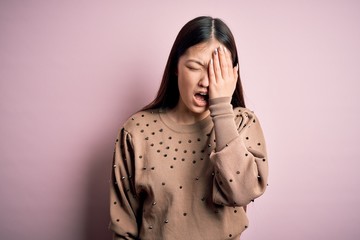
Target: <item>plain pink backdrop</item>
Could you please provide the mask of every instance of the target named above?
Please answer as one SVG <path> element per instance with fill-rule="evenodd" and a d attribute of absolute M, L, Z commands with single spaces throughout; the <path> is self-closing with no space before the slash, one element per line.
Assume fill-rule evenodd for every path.
<path fill-rule="evenodd" d="M 122 1 L 118 0 L 94 1 L 63 1 L 47 0 L 22 1 L 1 0 L 0 8 L 0 239 L 9 240 L 27 239 L 32 240 L 85 240 L 110 239 L 108 224 L 108 186 L 114 141 L 117 131 L 128 116 L 150 101 L 155 95 L 172 44 L 180 28 L 189 20 L 200 15 L 210 15 L 222 18 L 232 29 L 238 45 L 241 73 L 248 107 L 256 112 L 262 123 L 266 137 L 270 160 L 270 185 L 265 195 L 249 206 L 250 227 L 243 235 L 242 240 L 259 239 L 293 240 L 316 239 L 360 239 L 360 191 L 360 155 L 359 151 L 360 121 L 360 2 L 348 0 L 306 1 L 277 0 L 203 1 Z"/>

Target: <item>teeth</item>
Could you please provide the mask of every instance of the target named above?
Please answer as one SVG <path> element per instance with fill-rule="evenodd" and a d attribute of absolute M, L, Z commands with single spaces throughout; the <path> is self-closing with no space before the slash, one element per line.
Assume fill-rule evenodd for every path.
<path fill-rule="evenodd" d="M 205 93 L 199 93 L 200 95 L 204 96 L 208 95 Z"/>

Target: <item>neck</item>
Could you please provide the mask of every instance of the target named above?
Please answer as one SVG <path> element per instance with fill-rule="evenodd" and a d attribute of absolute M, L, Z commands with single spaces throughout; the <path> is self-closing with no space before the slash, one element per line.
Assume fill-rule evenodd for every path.
<path fill-rule="evenodd" d="M 179 103 L 176 107 L 167 111 L 170 119 L 175 122 L 182 125 L 188 125 L 193 124 L 204 119 L 205 118 L 210 114 L 209 110 L 203 111 L 205 112 L 197 113 L 193 112 L 186 108 L 181 106 Z"/>

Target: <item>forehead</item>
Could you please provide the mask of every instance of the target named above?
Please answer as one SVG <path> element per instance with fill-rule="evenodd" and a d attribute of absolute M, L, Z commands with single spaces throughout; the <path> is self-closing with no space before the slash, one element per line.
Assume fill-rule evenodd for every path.
<path fill-rule="evenodd" d="M 210 60 L 212 52 L 222 44 L 218 41 L 213 39 L 212 40 L 200 43 L 188 48 L 184 55 L 184 57 L 188 58 L 192 57 L 193 58 L 197 58 L 203 60 Z"/>

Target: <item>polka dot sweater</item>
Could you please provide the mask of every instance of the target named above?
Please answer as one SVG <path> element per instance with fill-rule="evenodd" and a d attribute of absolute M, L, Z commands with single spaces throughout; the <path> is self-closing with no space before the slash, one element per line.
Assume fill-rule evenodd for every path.
<path fill-rule="evenodd" d="M 180 125 L 171 120 L 165 110 L 158 109 L 138 112 L 128 119 L 120 131 L 116 140 L 113 165 L 112 178 L 110 189 L 110 210 L 111 220 L 110 227 L 114 233 L 114 239 L 178 239 L 211 240 L 238 239 L 241 234 L 248 226 L 246 211 L 247 204 L 264 193 L 267 185 L 268 171 L 268 162 L 263 134 L 258 120 L 252 112 L 245 108 L 237 108 L 233 109 L 228 98 L 218 98 L 210 101 L 210 116 L 192 125 Z"/>

